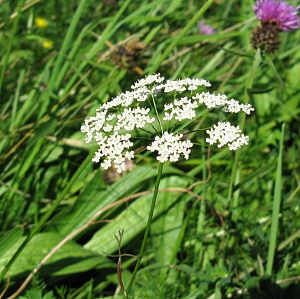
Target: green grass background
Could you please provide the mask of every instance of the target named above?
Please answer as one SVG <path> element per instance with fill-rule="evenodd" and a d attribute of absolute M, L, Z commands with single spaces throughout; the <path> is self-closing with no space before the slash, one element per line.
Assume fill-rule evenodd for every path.
<path fill-rule="evenodd" d="M 221 92 L 244 103 L 251 103 L 256 111 L 249 116 L 235 119 L 250 137 L 250 144 L 235 152 L 206 146 L 194 146 L 189 160 L 166 165 L 154 217 L 145 256 L 130 295 L 134 298 L 278 298 L 297 298 L 300 294 L 297 282 L 300 274 L 299 251 L 300 219 L 299 132 L 300 90 L 300 31 L 281 33 L 281 46 L 274 55 L 269 56 L 253 49 L 250 44 L 251 32 L 259 23 L 253 12 L 254 1 L 189 1 L 169 0 L 147 1 L 74 0 L 32 1 L 0 1 L 1 70 L 0 75 L 0 261 L 2 298 L 7 298 L 17 290 L 33 269 L 63 240 L 68 241 L 51 256 L 17 298 L 121 298 L 117 276 L 117 259 L 118 246 L 114 234 L 123 229 L 122 254 L 138 255 L 145 227 L 158 165 L 155 158 L 142 152 L 137 156 L 135 168 L 124 176 L 107 181 L 109 174 L 90 162 L 95 146 L 85 144 L 80 127 L 86 116 L 94 114 L 97 107 L 128 88 L 144 75 L 160 72 L 166 78 L 203 78 L 212 82 L 212 91 Z M 126 69 L 116 65 L 113 56 L 114 49 L 126 45 L 132 39 L 146 44 L 138 59 Z M 136 258 L 124 256 L 122 266 L 123 281 L 127 286 Z M 217 30 L 216 34 L 208 36 L 198 34 L 197 23 L 202 18 Z M 198 124 L 204 127 L 209 120 L 219 120 L 220 114 L 212 112 Z M 38 16 L 48 21 L 46 28 L 39 28 L 35 21 Z M 199 144 L 205 144 L 205 133 L 193 136 Z M 43 47 L 45 40 L 54 43 L 51 48 Z M 204 181 L 190 189 L 191 184 Z"/>

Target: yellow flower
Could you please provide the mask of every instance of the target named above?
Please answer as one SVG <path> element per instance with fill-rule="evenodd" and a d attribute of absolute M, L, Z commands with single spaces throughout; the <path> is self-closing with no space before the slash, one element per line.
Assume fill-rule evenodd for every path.
<path fill-rule="evenodd" d="M 45 19 L 40 17 L 36 17 L 35 20 L 36 25 L 40 28 L 44 28 L 47 27 L 48 23 L 49 22 Z"/>
<path fill-rule="evenodd" d="M 53 46 L 53 42 L 51 41 L 44 41 L 42 44 L 43 47 L 46 48 L 52 48 Z"/>

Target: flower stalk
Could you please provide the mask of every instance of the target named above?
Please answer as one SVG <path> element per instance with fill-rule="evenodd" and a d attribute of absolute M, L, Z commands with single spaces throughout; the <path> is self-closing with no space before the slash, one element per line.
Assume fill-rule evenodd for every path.
<path fill-rule="evenodd" d="M 127 288 L 126 290 L 126 294 L 123 298 L 129 298 L 128 296 L 136 276 L 138 270 L 140 266 L 141 260 L 143 256 L 146 246 L 147 241 L 154 212 L 154 210 L 159 189 L 164 164 L 159 162 L 154 192 L 152 198 L 151 205 L 148 218 L 146 227 L 138 259 L 135 266 L 134 270 Z"/>

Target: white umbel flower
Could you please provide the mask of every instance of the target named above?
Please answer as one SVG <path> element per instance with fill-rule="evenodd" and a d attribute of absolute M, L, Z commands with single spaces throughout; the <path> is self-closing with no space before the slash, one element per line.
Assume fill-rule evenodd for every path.
<path fill-rule="evenodd" d="M 192 122 L 198 119 L 205 109 L 221 108 L 225 112 L 234 113 L 243 112 L 249 114 L 254 110 L 250 104 L 242 104 L 233 99 L 229 99 L 223 94 L 215 94 L 202 90 L 211 86 L 208 81 L 198 78 L 190 79 L 166 80 L 159 74 L 154 74 L 141 79 L 132 85 L 130 90 L 120 94 L 106 103 L 102 104 L 96 111 L 96 116 L 87 117 L 81 127 L 81 131 L 86 134 L 85 142 L 95 141 L 99 147 L 92 160 L 99 163 L 105 170 L 113 165 L 120 172 L 125 171 L 126 161 L 134 159 L 133 143 L 131 139 L 136 136 L 139 131 L 143 131 L 143 135 L 156 136 L 152 142 L 146 148 L 152 152 L 157 152 L 157 160 L 162 163 L 167 161 L 174 162 L 178 161 L 181 156 L 188 160 L 193 143 L 189 140 L 182 140 L 182 134 L 173 132 L 180 126 L 184 128 L 187 124 L 179 124 L 184 121 Z M 220 146 L 228 145 L 231 150 L 235 150 L 248 143 L 249 137 L 242 134 L 240 128 L 232 126 L 229 122 L 220 122 L 206 132 L 210 137 L 206 139 L 207 143 Z M 159 107 L 163 107 L 163 111 L 158 111 Z"/>

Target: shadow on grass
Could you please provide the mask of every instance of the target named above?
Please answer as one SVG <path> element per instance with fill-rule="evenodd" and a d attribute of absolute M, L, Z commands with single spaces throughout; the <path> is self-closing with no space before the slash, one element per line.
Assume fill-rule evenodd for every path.
<path fill-rule="evenodd" d="M 300 298 L 300 283 L 292 283 L 284 286 L 277 284 L 273 278 L 267 277 L 262 278 L 258 279 L 248 287 L 248 291 L 247 295 L 241 296 L 239 298 L 260 299 L 295 299 Z"/>

